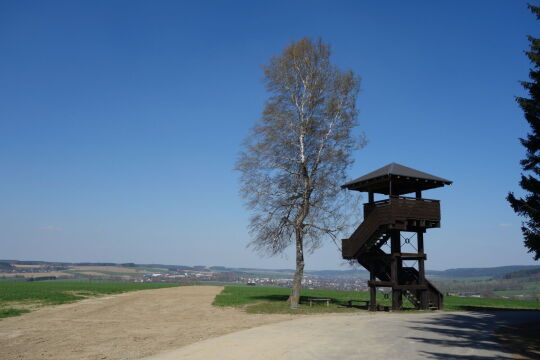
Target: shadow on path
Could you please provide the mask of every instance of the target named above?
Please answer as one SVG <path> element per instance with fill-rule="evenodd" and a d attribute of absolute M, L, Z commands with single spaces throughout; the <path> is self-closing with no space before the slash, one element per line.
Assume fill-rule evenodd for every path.
<path fill-rule="evenodd" d="M 498 343 L 494 331 L 498 328 L 514 323 L 527 322 L 531 315 L 540 319 L 540 312 L 533 311 L 527 312 L 507 312 L 498 311 L 494 312 L 471 312 L 460 314 L 452 313 L 428 319 L 410 321 L 409 328 L 420 332 L 426 336 L 407 337 L 417 342 L 442 347 L 448 348 L 448 353 L 421 351 L 427 359 L 459 359 L 486 360 L 490 359 L 505 360 L 513 360 L 512 351 Z M 453 350 L 459 353 L 463 354 L 463 348 L 472 353 L 468 355 L 463 355 L 452 354 Z M 492 353 L 498 355 L 474 355 L 475 353 L 486 354 Z"/>

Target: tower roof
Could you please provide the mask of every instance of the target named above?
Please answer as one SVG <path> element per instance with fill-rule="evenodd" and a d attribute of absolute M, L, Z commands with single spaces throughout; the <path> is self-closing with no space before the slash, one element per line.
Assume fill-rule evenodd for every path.
<path fill-rule="evenodd" d="M 452 181 L 423 172 L 396 163 L 392 163 L 383 167 L 342 185 L 342 188 L 364 192 L 370 192 L 384 194 L 400 195 L 410 193 L 417 191 L 426 190 L 452 184 Z"/>

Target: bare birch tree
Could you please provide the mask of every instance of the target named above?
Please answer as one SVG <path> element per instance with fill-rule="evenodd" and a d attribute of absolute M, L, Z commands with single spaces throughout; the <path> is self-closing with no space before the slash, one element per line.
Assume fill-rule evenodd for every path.
<path fill-rule="evenodd" d="M 304 254 L 319 247 L 323 238 L 337 239 L 347 222 L 343 212 L 343 193 L 339 186 L 346 181 L 346 170 L 352 162 L 351 152 L 362 145 L 362 137 L 353 135 L 352 131 L 357 123 L 356 99 L 359 92 L 359 78 L 351 71 L 341 71 L 330 63 L 330 46 L 321 40 L 313 41 L 307 37 L 288 45 L 281 55 L 271 58 L 269 65 L 264 66 L 265 83 L 270 96 L 265 106 L 261 119 L 252 128 L 237 162 L 236 168 L 241 174 L 242 193 L 248 207 L 253 213 L 249 226 L 253 239 L 250 245 L 260 252 L 271 255 L 282 253 L 289 246 L 294 244 L 296 252 L 296 269 L 290 298 L 291 308 L 296 308 L 299 301 L 305 261 Z"/>

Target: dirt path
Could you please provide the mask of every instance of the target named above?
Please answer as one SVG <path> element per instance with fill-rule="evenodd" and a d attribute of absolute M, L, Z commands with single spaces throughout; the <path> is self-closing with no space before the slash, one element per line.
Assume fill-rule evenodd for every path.
<path fill-rule="evenodd" d="M 257 326 L 292 319 L 290 315 L 248 315 L 239 310 L 214 307 L 210 304 L 223 287 L 205 286 L 189 286 L 152 290 L 146 290 L 99 298 L 90 299 L 75 303 L 44 308 L 22 316 L 0 320 L 0 360 L 56 359 L 137 359 L 206 339 Z"/>

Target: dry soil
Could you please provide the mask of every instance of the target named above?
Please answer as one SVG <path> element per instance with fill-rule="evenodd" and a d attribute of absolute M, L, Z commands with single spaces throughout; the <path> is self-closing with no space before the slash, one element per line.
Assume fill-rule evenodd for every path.
<path fill-rule="evenodd" d="M 138 359 L 210 338 L 262 325 L 292 319 L 290 315 L 249 315 L 238 309 L 214 307 L 210 304 L 223 287 L 207 286 L 187 286 L 180 287 L 132 292 L 111 296 L 84 300 L 76 303 L 47 307 L 19 317 L 8 318 L 0 320 L 0 359 L 7 360 L 56 359 Z"/>

